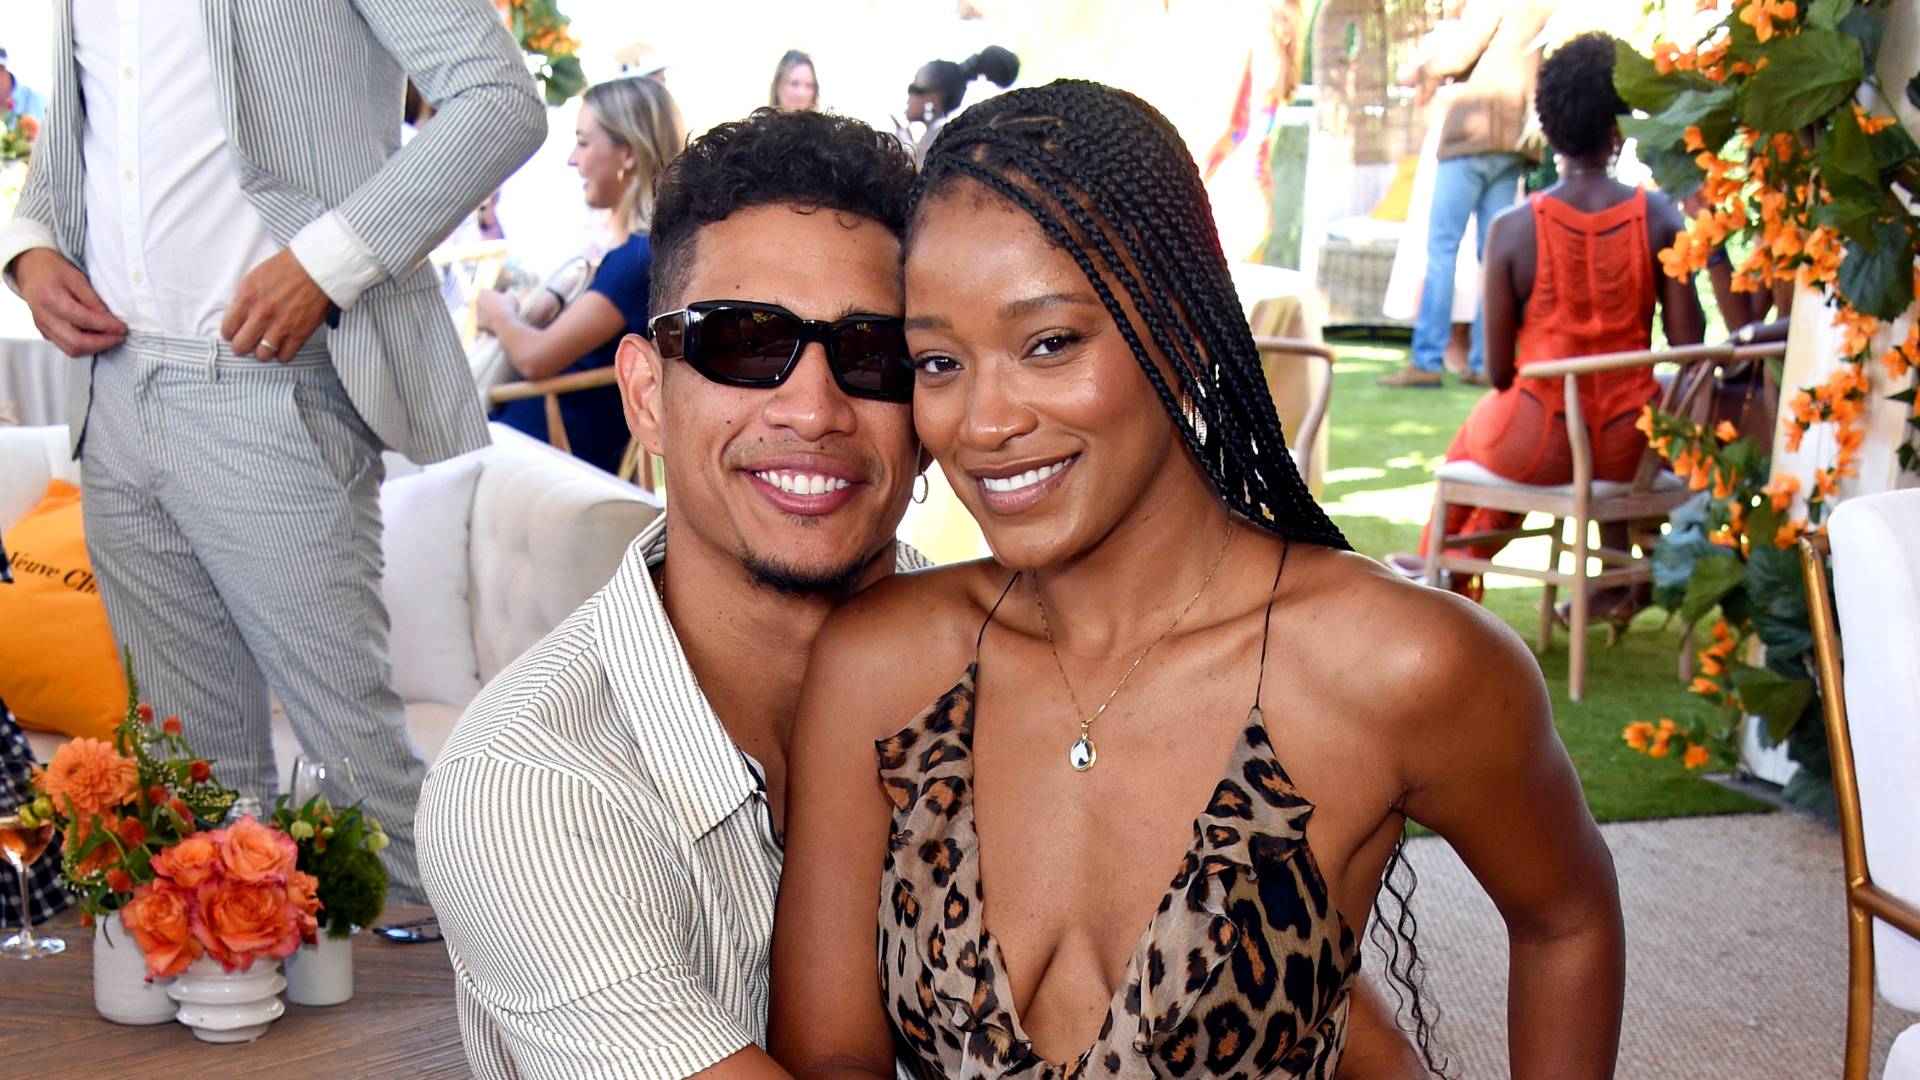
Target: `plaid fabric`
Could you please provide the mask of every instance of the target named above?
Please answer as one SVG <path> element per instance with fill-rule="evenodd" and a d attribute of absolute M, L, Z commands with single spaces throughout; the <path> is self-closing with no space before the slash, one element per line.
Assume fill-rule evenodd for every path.
<path fill-rule="evenodd" d="M 10 713 L 0 704 L 0 806 L 10 810 L 30 795 L 29 781 L 35 762 L 28 742 Z M 28 871 L 28 898 L 33 923 L 40 923 L 72 904 L 72 899 L 57 880 L 61 848 L 60 836 L 56 835 L 48 850 Z M 17 871 L 0 859 L 0 927 L 16 928 L 22 925 L 20 908 L 21 894 Z"/>

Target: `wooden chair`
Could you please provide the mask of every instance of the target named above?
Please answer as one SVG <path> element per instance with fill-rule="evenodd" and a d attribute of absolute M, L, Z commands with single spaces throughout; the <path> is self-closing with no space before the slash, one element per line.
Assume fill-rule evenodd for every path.
<path fill-rule="evenodd" d="M 1876 936 L 1888 965 L 1880 970 L 1880 995 L 1904 1009 L 1920 1009 L 1920 909 L 1908 897 L 1920 896 L 1920 814 L 1916 814 L 1910 779 L 1920 753 L 1920 667 L 1913 659 L 1914 633 L 1920 630 L 1920 562 L 1912 555 L 1912 530 L 1920 525 L 1920 491 L 1898 491 L 1848 500 L 1835 510 L 1828 532 L 1802 540 L 1801 556 L 1842 840 L 1849 947 L 1848 1011 L 1843 1078 L 1865 1080 L 1868 1073 L 1875 996 Z M 1920 1076 L 1920 1024 L 1897 1038 L 1883 1074 L 1887 1080 Z M 1849 690 L 1861 709 L 1857 730 L 1849 717 Z M 1835 581 L 1828 585 L 1829 554 L 1834 555 Z M 1835 591 L 1848 608 L 1836 616 Z M 1870 867 L 1870 855 L 1883 874 L 1878 882 Z M 1841 638 L 1839 622 L 1844 621 L 1849 637 Z M 1843 666 L 1843 644 L 1852 654 Z"/>
<path fill-rule="evenodd" d="M 609 366 L 568 373 L 542 380 L 507 382 L 492 388 L 487 395 L 489 407 L 497 407 L 513 401 L 535 398 L 543 399 L 548 443 L 564 453 L 572 453 L 558 399 L 565 394 L 617 385 L 616 368 Z M 631 436 L 616 473 L 619 479 L 630 481 L 649 493 L 657 490 L 656 459 L 648 455 Z"/>
<path fill-rule="evenodd" d="M 1543 652 L 1551 646 L 1557 590 L 1562 586 L 1571 587 L 1569 697 L 1578 702 L 1584 695 L 1590 593 L 1595 589 L 1651 582 L 1649 552 L 1667 515 L 1693 495 L 1684 481 L 1664 469 L 1657 454 L 1647 450 L 1632 482 L 1597 480 L 1578 388 L 1579 376 L 1666 363 L 1680 364 L 1683 371 L 1666 386 L 1659 408 L 1703 418 L 1710 403 L 1709 389 L 1720 366 L 1735 360 L 1780 353 L 1782 345 L 1739 350 L 1727 345 L 1699 345 L 1673 349 L 1623 352 L 1529 364 L 1525 372 L 1529 378 L 1563 378 L 1566 398 L 1566 419 L 1574 476 L 1570 484 L 1543 486 L 1510 482 L 1471 460 L 1448 462 L 1436 470 L 1436 493 L 1425 573 L 1428 584 L 1440 585 L 1442 571 L 1475 574 L 1498 573 L 1533 578 L 1544 582 L 1537 650 Z M 1552 516 L 1551 526 L 1469 534 L 1445 534 L 1446 510 L 1455 505 L 1522 513 L 1540 512 Z M 1553 538 L 1547 568 L 1537 570 L 1449 552 L 1447 548 L 1540 536 Z M 1631 540 L 1626 550 L 1609 549 L 1589 542 L 1593 525 L 1628 522 Z M 1574 557 L 1571 573 L 1559 569 L 1563 553 Z M 1597 559 L 1603 569 L 1591 573 L 1590 559 Z"/>
<path fill-rule="evenodd" d="M 1272 362 L 1302 361 L 1311 367 L 1306 377 L 1311 392 L 1305 411 L 1297 427 L 1283 433 L 1303 479 L 1312 476 L 1314 447 L 1330 406 L 1334 351 L 1322 342 L 1296 338 L 1272 337 L 1256 337 L 1255 342 L 1261 356 L 1263 369 Z M 1267 382 L 1272 386 L 1275 380 L 1270 368 Z"/>

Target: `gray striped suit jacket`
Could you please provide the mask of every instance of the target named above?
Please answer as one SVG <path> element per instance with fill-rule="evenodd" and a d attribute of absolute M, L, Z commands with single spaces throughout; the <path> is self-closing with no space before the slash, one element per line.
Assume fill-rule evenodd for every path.
<path fill-rule="evenodd" d="M 386 280 L 362 293 L 327 339 L 340 379 L 359 414 L 387 446 L 424 463 L 486 445 L 486 425 L 456 336 L 425 258 L 431 249 L 544 141 L 546 117 L 522 57 L 489 0 L 200 0 L 214 78 L 243 189 L 280 244 L 323 213 L 336 210 L 385 272 Z M 70 0 L 58 0 L 55 64 L 49 108 L 16 213 L 50 228 L 63 254 L 84 270 L 84 119 L 74 54 Z M 434 119 L 403 151 L 398 144 L 405 76 L 437 107 Z M 76 457 L 90 404 L 92 362 L 76 362 L 69 367 L 69 425 Z"/>

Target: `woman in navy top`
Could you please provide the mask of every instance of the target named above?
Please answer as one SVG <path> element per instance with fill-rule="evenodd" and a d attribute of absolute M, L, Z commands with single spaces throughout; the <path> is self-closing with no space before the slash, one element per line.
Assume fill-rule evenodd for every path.
<path fill-rule="evenodd" d="M 497 292 L 483 292 L 476 300 L 477 326 L 497 336 L 510 363 L 524 379 L 535 380 L 612 365 L 620 338 L 629 333 L 643 333 L 649 313 L 650 224 L 654 179 L 686 142 L 677 105 L 664 87 L 648 79 L 622 78 L 599 84 L 586 91 L 576 126 L 576 146 L 568 162 L 580 172 L 587 205 L 608 211 L 616 245 L 606 253 L 587 292 L 562 312 L 557 295 L 543 295 L 525 320 L 516 313 L 512 299 Z M 610 472 L 616 472 L 629 439 L 617 386 L 563 394 L 558 401 L 573 454 Z M 497 420 L 544 441 L 548 434 L 542 398 L 509 402 L 494 415 Z"/>

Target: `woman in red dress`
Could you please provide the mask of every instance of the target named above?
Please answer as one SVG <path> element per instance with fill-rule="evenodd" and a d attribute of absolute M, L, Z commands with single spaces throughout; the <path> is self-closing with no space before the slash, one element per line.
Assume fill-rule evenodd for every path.
<path fill-rule="evenodd" d="M 1685 226 L 1681 213 L 1665 195 L 1618 182 L 1610 173 L 1622 139 L 1616 121 L 1628 109 L 1613 88 L 1614 41 L 1607 35 L 1592 32 L 1570 40 L 1542 62 L 1535 97 L 1543 131 L 1559 157 L 1560 181 L 1493 220 L 1488 237 L 1484 307 L 1487 370 L 1494 388 L 1479 401 L 1446 453 L 1447 461 L 1470 459 L 1503 477 L 1523 484 L 1562 485 L 1574 479 L 1561 381 L 1526 378 L 1523 371 L 1530 363 L 1609 352 L 1648 349 L 1657 304 L 1668 344 L 1685 345 L 1702 341 L 1705 318 L 1691 278 L 1680 282 L 1663 274 L 1657 256 Z M 1598 479 L 1631 481 L 1647 444 L 1635 421 L 1658 391 L 1650 368 L 1634 368 L 1582 377 L 1581 397 Z M 1518 527 L 1520 515 L 1459 505 L 1448 509 L 1447 534 L 1490 532 Z M 1623 588 L 1596 595 L 1595 615 L 1620 627 L 1646 602 L 1644 591 Z M 1404 571 L 1420 572 L 1424 558 L 1397 554 L 1391 560 Z M 1602 537 L 1610 547 L 1626 546 L 1625 525 L 1617 525 Z M 1455 578 L 1455 590 L 1477 594 L 1478 580 Z M 1491 557 L 1499 542 L 1473 544 L 1473 555 Z"/>

